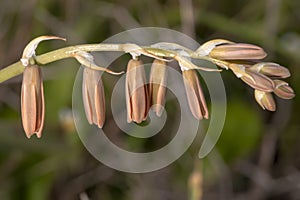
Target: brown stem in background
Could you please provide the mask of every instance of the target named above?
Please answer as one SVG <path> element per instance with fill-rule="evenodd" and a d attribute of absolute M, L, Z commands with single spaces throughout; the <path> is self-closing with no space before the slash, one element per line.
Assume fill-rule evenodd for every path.
<path fill-rule="evenodd" d="M 179 0 L 180 7 L 180 11 L 182 28 L 182 32 L 193 38 L 196 38 L 195 29 L 195 24 L 193 8 L 193 4 L 192 0 Z"/>
<path fill-rule="evenodd" d="M 266 128 L 264 135 L 262 139 L 259 155 L 257 167 L 260 169 L 256 173 L 252 175 L 254 182 L 250 190 L 249 191 L 249 195 L 246 195 L 251 199 L 260 200 L 265 199 L 269 191 L 261 187 L 260 183 L 264 183 L 268 182 L 266 175 L 262 177 L 260 172 L 265 172 L 263 173 L 271 176 L 271 170 L 275 157 L 276 149 L 279 135 L 287 124 L 288 122 L 291 111 L 291 104 L 287 103 L 284 103 L 285 105 L 278 106 L 279 108 L 277 112 L 272 116 L 271 122 Z M 266 185 L 266 189 L 272 186 L 270 185 Z"/>

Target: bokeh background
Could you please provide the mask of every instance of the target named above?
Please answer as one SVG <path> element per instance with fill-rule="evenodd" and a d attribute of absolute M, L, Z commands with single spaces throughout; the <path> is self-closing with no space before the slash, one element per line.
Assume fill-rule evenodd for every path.
<path fill-rule="evenodd" d="M 81 143 L 74 127 L 71 108 L 73 83 L 79 64 L 73 60 L 63 60 L 51 64 L 43 68 L 46 106 L 46 120 L 42 138 L 38 140 L 34 137 L 27 139 L 21 127 L 20 110 L 20 92 L 22 75 L 0 84 L 0 199 L 22 199 L 26 200 L 57 199 L 61 200 L 76 199 L 85 200 L 92 199 L 157 200 L 174 199 L 196 199 L 219 200 L 281 200 L 285 199 L 294 200 L 300 199 L 300 103 L 298 96 L 290 101 L 276 99 L 278 108 L 276 112 L 263 111 L 255 102 L 252 90 L 228 71 L 222 72 L 228 99 L 228 108 L 224 130 L 217 145 L 207 158 L 199 161 L 197 154 L 202 140 L 201 132 L 187 152 L 177 161 L 165 168 L 155 172 L 144 174 L 131 174 L 116 171 L 105 166 L 92 157 Z M 0 0 L 0 69 L 18 60 L 21 56 L 24 46 L 33 38 L 40 35 L 56 35 L 68 38 L 67 43 L 56 41 L 42 43 L 36 53 L 42 53 L 67 45 L 86 43 L 98 43 L 115 34 L 132 28 L 150 26 L 164 27 L 183 32 L 201 43 L 213 38 L 225 38 L 233 41 L 257 44 L 265 48 L 269 55 L 265 60 L 277 62 L 289 68 L 292 75 L 288 81 L 298 95 L 300 92 L 300 25 L 300 1 L 296 0 L 194 0 L 130 0 L 126 1 L 68 0 L 47 1 L 43 0 Z M 145 150 L 153 149 L 172 139 L 172 134 L 162 134 L 149 142 L 139 141 L 122 136 L 122 132 L 116 128 L 111 130 L 110 137 L 125 146 Z M 112 77 L 108 75 L 104 80 L 106 94 L 110 94 L 112 87 L 106 82 Z M 108 110 L 107 121 L 113 120 Z M 168 124 L 167 130 L 173 130 L 172 124 Z M 172 102 L 167 102 L 167 108 L 172 106 Z M 110 100 L 108 95 L 105 100 Z M 125 59 L 123 64 L 125 70 Z"/>

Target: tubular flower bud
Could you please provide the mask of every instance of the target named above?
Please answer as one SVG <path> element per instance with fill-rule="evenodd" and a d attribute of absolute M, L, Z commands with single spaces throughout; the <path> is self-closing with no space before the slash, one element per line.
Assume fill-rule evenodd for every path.
<path fill-rule="evenodd" d="M 289 77 L 290 75 L 290 73 L 288 69 L 276 63 L 266 62 L 268 63 L 258 63 L 247 69 L 249 69 L 249 70 L 264 74 L 264 75 L 272 77 L 285 78 Z"/>
<path fill-rule="evenodd" d="M 21 92 L 21 105 L 22 123 L 27 137 L 30 138 L 35 133 L 39 139 L 42 135 L 42 131 L 44 124 L 44 112 L 45 114 L 44 98 L 43 83 L 41 70 L 39 66 L 34 65 L 25 67 L 23 74 L 23 78 Z"/>
<path fill-rule="evenodd" d="M 280 80 L 274 80 L 275 86 L 274 93 L 279 97 L 283 99 L 291 99 L 295 97 L 295 95 L 294 90 L 288 85 L 289 84 L 285 82 Z"/>
<path fill-rule="evenodd" d="M 193 70 L 184 70 L 186 71 L 182 71 L 185 88 L 190 109 L 193 115 L 196 119 L 203 119 L 203 117 L 207 119 L 208 119 L 209 115 L 204 95 L 202 91 L 197 73 L 197 71 Z"/>
<path fill-rule="evenodd" d="M 148 88 L 146 84 L 145 72 L 144 70 L 142 61 L 132 59 L 128 62 L 127 69 L 125 88 L 126 97 L 127 115 L 127 121 L 129 124 L 132 120 L 133 121 L 137 123 L 140 123 L 147 118 L 148 111 L 149 107 L 149 98 Z"/>
<path fill-rule="evenodd" d="M 273 80 L 269 78 L 266 76 L 262 74 L 257 73 L 248 71 L 247 74 L 250 76 L 242 76 L 241 79 L 250 86 L 255 89 L 267 92 L 271 92 L 273 91 L 275 86 Z"/>
<path fill-rule="evenodd" d="M 167 77 L 166 64 L 164 61 L 158 60 L 154 60 L 154 61 L 151 68 L 150 79 L 150 87 L 149 89 L 150 99 L 153 111 L 155 112 L 157 116 L 161 116 L 165 102 L 165 95 L 166 91 Z"/>
<path fill-rule="evenodd" d="M 209 56 L 220 60 L 252 60 L 261 59 L 267 56 L 265 52 L 262 48 L 255 45 L 250 44 L 238 43 L 234 43 L 232 44 L 222 44 L 214 48 L 209 52 Z"/>
<path fill-rule="evenodd" d="M 275 111 L 276 109 L 276 105 L 272 94 L 268 92 L 258 91 L 260 90 L 255 90 L 254 94 L 255 96 L 255 98 L 258 103 L 264 110 L 266 109 L 270 111 Z"/>
<path fill-rule="evenodd" d="M 83 71 L 83 76 L 82 93 L 84 108 L 87 120 L 88 120 L 89 124 L 94 124 L 101 128 L 103 127 L 105 120 L 105 97 L 102 79 L 101 78 L 101 72 L 100 72 L 96 70 L 85 67 Z"/>
<path fill-rule="evenodd" d="M 234 64 L 230 64 L 229 67 L 234 73 L 238 78 L 240 78 L 246 83 L 253 88 L 262 91 L 269 92 L 273 92 L 275 85 L 273 81 L 265 75 L 255 72 L 249 70 L 242 65 Z"/>

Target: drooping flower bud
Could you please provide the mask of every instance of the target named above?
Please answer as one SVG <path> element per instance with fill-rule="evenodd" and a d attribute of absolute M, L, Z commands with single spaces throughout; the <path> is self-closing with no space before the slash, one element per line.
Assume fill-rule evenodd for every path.
<path fill-rule="evenodd" d="M 185 88 L 190 109 L 194 117 L 199 120 L 204 118 L 208 119 L 209 115 L 204 95 L 202 91 L 197 73 L 197 71 L 193 70 L 186 70 L 182 71 Z"/>
<path fill-rule="evenodd" d="M 105 120 L 105 97 L 102 79 L 101 78 L 101 73 L 100 71 L 85 67 L 83 71 L 83 76 L 82 93 L 84 108 L 86 115 L 89 124 L 94 124 L 101 128 L 103 127 Z"/>
<path fill-rule="evenodd" d="M 288 69 L 276 63 L 266 62 L 262 62 L 264 63 L 258 63 L 254 65 L 247 69 L 249 69 L 249 70 L 264 74 L 264 75 L 272 77 L 285 78 L 289 77 L 290 75 L 290 73 Z"/>
<path fill-rule="evenodd" d="M 34 65 L 25 67 L 23 74 L 23 78 L 21 92 L 21 103 L 22 123 L 27 137 L 30 138 L 35 133 L 39 139 L 42 135 L 42 131 L 44 124 L 44 112 L 45 114 L 44 98 L 43 83 L 41 70 L 39 66 Z"/>
<path fill-rule="evenodd" d="M 255 98 L 258 103 L 264 110 L 266 109 L 270 111 L 274 111 L 276 110 L 276 106 L 273 96 L 270 92 L 265 92 L 257 90 L 256 89 L 254 93 L 255 97 Z"/>
<path fill-rule="evenodd" d="M 153 63 L 151 68 L 150 77 L 150 86 L 149 91 L 152 108 L 154 112 L 155 112 L 157 116 L 161 116 L 165 102 L 165 96 L 166 90 L 167 78 L 166 63 L 163 61 L 155 59 Z"/>
<path fill-rule="evenodd" d="M 262 91 L 269 92 L 273 92 L 275 85 L 273 81 L 265 75 L 255 72 L 249 70 L 242 65 L 232 63 L 232 64 L 229 65 L 229 67 L 234 73 L 238 78 L 240 78 L 246 83 L 253 88 Z"/>
<path fill-rule="evenodd" d="M 288 85 L 289 84 L 281 80 L 274 80 L 275 86 L 274 93 L 279 97 L 283 99 L 291 99 L 295 97 L 295 95 L 294 90 Z"/>
<path fill-rule="evenodd" d="M 126 98 L 127 114 L 127 121 L 129 124 L 132 120 L 133 121 L 137 123 L 140 123 L 147 118 L 147 116 L 149 108 L 149 98 L 148 88 L 146 84 L 145 72 L 144 70 L 142 61 L 140 60 L 131 59 L 128 63 L 127 68 L 126 80 L 125 87 Z"/>
<path fill-rule="evenodd" d="M 273 81 L 265 75 L 253 72 L 247 71 L 247 74 L 250 76 L 242 76 L 241 79 L 250 86 L 255 89 L 267 92 L 271 92 L 273 91 L 275 86 Z"/>
<path fill-rule="evenodd" d="M 209 56 L 220 60 L 252 60 L 265 58 L 267 54 L 265 52 L 262 48 L 255 45 L 250 44 L 238 43 L 233 43 L 231 44 L 222 44 L 214 48 L 209 52 Z"/>

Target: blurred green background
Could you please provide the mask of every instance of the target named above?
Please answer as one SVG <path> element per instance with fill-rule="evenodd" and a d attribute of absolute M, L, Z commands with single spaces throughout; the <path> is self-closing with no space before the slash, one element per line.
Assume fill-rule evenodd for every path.
<path fill-rule="evenodd" d="M 202 199 L 213 200 L 259 200 L 300 199 L 300 125 L 299 121 L 300 107 L 298 96 L 290 101 L 276 99 L 278 110 L 273 113 L 263 111 L 255 102 L 252 90 L 228 71 L 222 72 L 228 99 L 228 108 L 224 130 L 216 147 L 205 160 L 198 160 L 197 155 L 202 139 L 201 134 L 185 154 L 177 161 L 162 170 L 145 174 L 132 174 L 115 171 L 103 165 L 90 155 L 79 140 L 72 119 L 72 87 L 79 64 L 73 60 L 64 60 L 50 64 L 43 69 L 46 107 L 46 119 L 42 139 L 27 139 L 21 127 L 20 110 L 20 92 L 22 76 L 19 76 L 0 84 L 0 199 L 22 199 L 29 200 L 52 199 L 105 199 L 145 200 L 152 199 L 197 199 L 203 194 Z M 276 62 L 289 68 L 292 75 L 288 81 L 298 95 L 300 91 L 300 55 L 300 1 L 296 0 L 194 0 L 130 0 L 126 1 L 68 0 L 49 1 L 43 0 L 0 0 L 0 69 L 18 60 L 21 56 L 24 46 L 33 38 L 40 35 L 56 35 L 68 38 L 67 45 L 86 43 L 98 43 L 115 34 L 132 28 L 150 26 L 164 27 L 183 32 L 201 43 L 210 39 L 223 38 L 239 42 L 253 43 L 265 48 L 269 55 L 266 60 Z M 126 139 L 119 130 L 113 130 L 110 135 L 128 146 L 147 145 L 144 149 L 155 149 L 162 141 L 166 142 L 173 138 L 168 134 L 157 137 L 149 143 L 138 143 L 134 140 Z M 64 46 L 63 42 L 52 41 L 43 43 L 39 46 L 37 53 L 42 53 Z M 110 93 L 112 88 L 105 84 L 106 93 Z M 111 119 L 111 115 L 107 114 L 107 121 Z"/>

